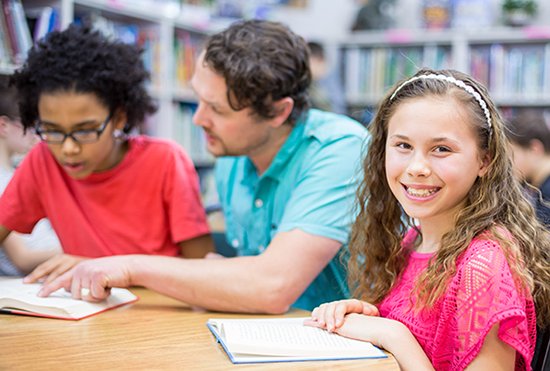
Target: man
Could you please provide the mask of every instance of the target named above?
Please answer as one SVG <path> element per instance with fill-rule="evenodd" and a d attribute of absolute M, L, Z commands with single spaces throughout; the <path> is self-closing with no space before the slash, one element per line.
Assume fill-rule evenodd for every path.
<path fill-rule="evenodd" d="M 321 303 L 345 297 L 347 293 L 338 254 L 348 237 L 352 202 L 357 180 L 362 145 L 366 137 L 366 130 L 358 123 L 343 116 L 308 109 L 308 88 L 311 81 L 308 50 L 305 41 L 280 24 L 256 20 L 235 23 L 228 29 L 209 38 L 204 51 L 198 59 L 192 85 L 200 100 L 193 121 L 206 132 L 208 150 L 217 157 L 216 178 L 226 221 L 228 241 L 237 249 L 238 257 L 223 259 L 184 259 L 137 255 L 102 258 L 84 262 L 42 288 L 40 296 L 45 296 L 62 286 L 69 289 L 75 298 L 93 301 L 104 299 L 109 293 L 109 288 L 141 285 L 191 304 L 212 310 L 255 313 L 284 313 L 291 305 L 310 310 Z"/>

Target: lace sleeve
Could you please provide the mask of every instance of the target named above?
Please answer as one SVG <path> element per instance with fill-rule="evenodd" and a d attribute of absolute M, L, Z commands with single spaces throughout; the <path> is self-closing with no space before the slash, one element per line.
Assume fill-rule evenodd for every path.
<path fill-rule="evenodd" d="M 525 370 L 530 363 L 533 355 L 535 330 L 535 316 L 532 298 L 525 298 L 521 289 L 517 288 L 509 266 L 498 244 L 490 240 L 474 240 L 457 266 L 457 273 L 450 283 L 442 314 L 455 326 L 448 327 L 449 333 L 447 338 L 451 343 L 446 348 L 453 351 L 452 359 L 448 359 L 452 365 L 451 369 L 462 370 L 477 356 L 483 344 L 483 340 L 493 325 L 500 323 L 498 338 L 514 348 L 517 352 L 516 370 L 520 369 Z"/>

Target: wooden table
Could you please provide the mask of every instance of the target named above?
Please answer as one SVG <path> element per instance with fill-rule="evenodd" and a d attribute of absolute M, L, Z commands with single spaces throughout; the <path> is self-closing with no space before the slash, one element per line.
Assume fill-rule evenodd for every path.
<path fill-rule="evenodd" d="M 209 318 L 264 318 L 269 316 L 260 316 L 198 311 L 183 303 L 143 288 L 132 288 L 131 291 L 141 298 L 138 302 L 120 307 L 79 321 L 72 321 L 12 315 L 0 315 L 0 370 L 144 370 L 340 370 L 354 370 L 393 371 L 400 370 L 394 358 L 356 360 L 251 364 L 233 365 L 205 324 Z M 308 316 L 309 312 L 292 309 L 285 317 Z"/>

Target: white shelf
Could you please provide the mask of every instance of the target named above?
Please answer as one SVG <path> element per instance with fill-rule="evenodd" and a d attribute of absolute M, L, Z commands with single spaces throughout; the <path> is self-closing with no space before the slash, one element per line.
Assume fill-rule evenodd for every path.
<path fill-rule="evenodd" d="M 159 22 L 165 18 L 168 18 L 164 7 L 152 4 L 147 5 L 142 2 L 134 2 L 134 4 L 126 1 L 106 0 L 72 0 L 75 6 L 79 5 L 93 9 L 98 10 L 125 17 L 127 17 L 155 23 Z"/>
<path fill-rule="evenodd" d="M 370 46 L 374 47 L 379 46 L 387 47 L 404 45 L 409 46 L 432 44 L 437 44 L 450 45 L 459 40 L 467 40 L 470 44 L 488 43 L 541 42 L 539 41 L 550 40 L 550 26 L 530 26 L 532 27 L 515 28 L 503 27 L 497 28 L 462 30 L 409 30 L 393 29 L 382 31 L 366 31 L 356 32 L 352 34 L 339 44 L 345 47 L 362 46 L 360 47 Z"/>
<path fill-rule="evenodd" d="M 0 68 L 0 74 L 3 75 L 9 75 L 13 73 L 17 69 L 22 66 L 12 65 L 1 65 Z"/>

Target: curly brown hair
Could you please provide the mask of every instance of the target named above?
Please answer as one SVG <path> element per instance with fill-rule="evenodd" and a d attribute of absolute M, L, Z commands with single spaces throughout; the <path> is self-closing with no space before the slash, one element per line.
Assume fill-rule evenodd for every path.
<path fill-rule="evenodd" d="M 308 89 L 311 82 L 311 75 L 309 65 L 309 51 L 305 40 L 281 24 L 269 21 L 255 20 L 248 20 L 234 23 L 226 30 L 211 36 L 206 41 L 204 57 L 204 64 L 223 77 L 227 85 L 227 98 L 232 109 L 238 111 L 251 106 L 254 114 L 266 119 L 273 118 L 278 113 L 274 111 L 273 103 L 288 96 L 294 100 L 294 107 L 286 122 L 292 125 L 309 109 Z"/>
<path fill-rule="evenodd" d="M 438 250 L 427 269 L 418 279 L 415 290 L 418 294 L 418 306 L 431 306 L 446 290 L 446 283 L 456 272 L 456 261 L 474 238 L 483 238 L 484 231 L 499 243 L 513 273 L 518 289 L 532 294 L 535 304 L 538 324 L 543 327 L 550 326 L 550 309 L 547 304 L 550 300 L 550 234 L 537 219 L 531 205 L 524 196 L 520 183 L 514 175 L 504 123 L 497 108 L 482 85 L 466 74 L 450 70 L 435 71 L 430 69 L 423 69 L 415 75 L 437 74 L 453 77 L 474 88 L 486 102 L 492 122 L 492 129 L 488 125 L 486 117 L 479 104 L 470 93 L 446 81 L 421 79 L 408 83 L 391 99 L 393 93 L 404 81 L 397 84 L 383 99 L 375 117 L 370 125 L 371 141 L 363 166 L 364 178 L 357 192 L 357 208 L 358 216 L 352 228 L 350 247 L 350 283 L 357 297 L 376 304 L 380 303 L 398 281 L 410 254 L 409 246 L 403 246 L 403 237 L 408 228 L 415 228 L 412 219 L 403 213 L 386 180 L 385 157 L 388 123 L 391 117 L 404 102 L 424 97 L 449 98 L 462 105 L 470 115 L 471 123 L 480 150 L 488 149 L 491 161 L 486 174 L 475 181 L 466 198 L 464 208 L 455 216 L 454 228 L 443 236 Z M 503 234 L 510 233 L 512 240 Z"/>

